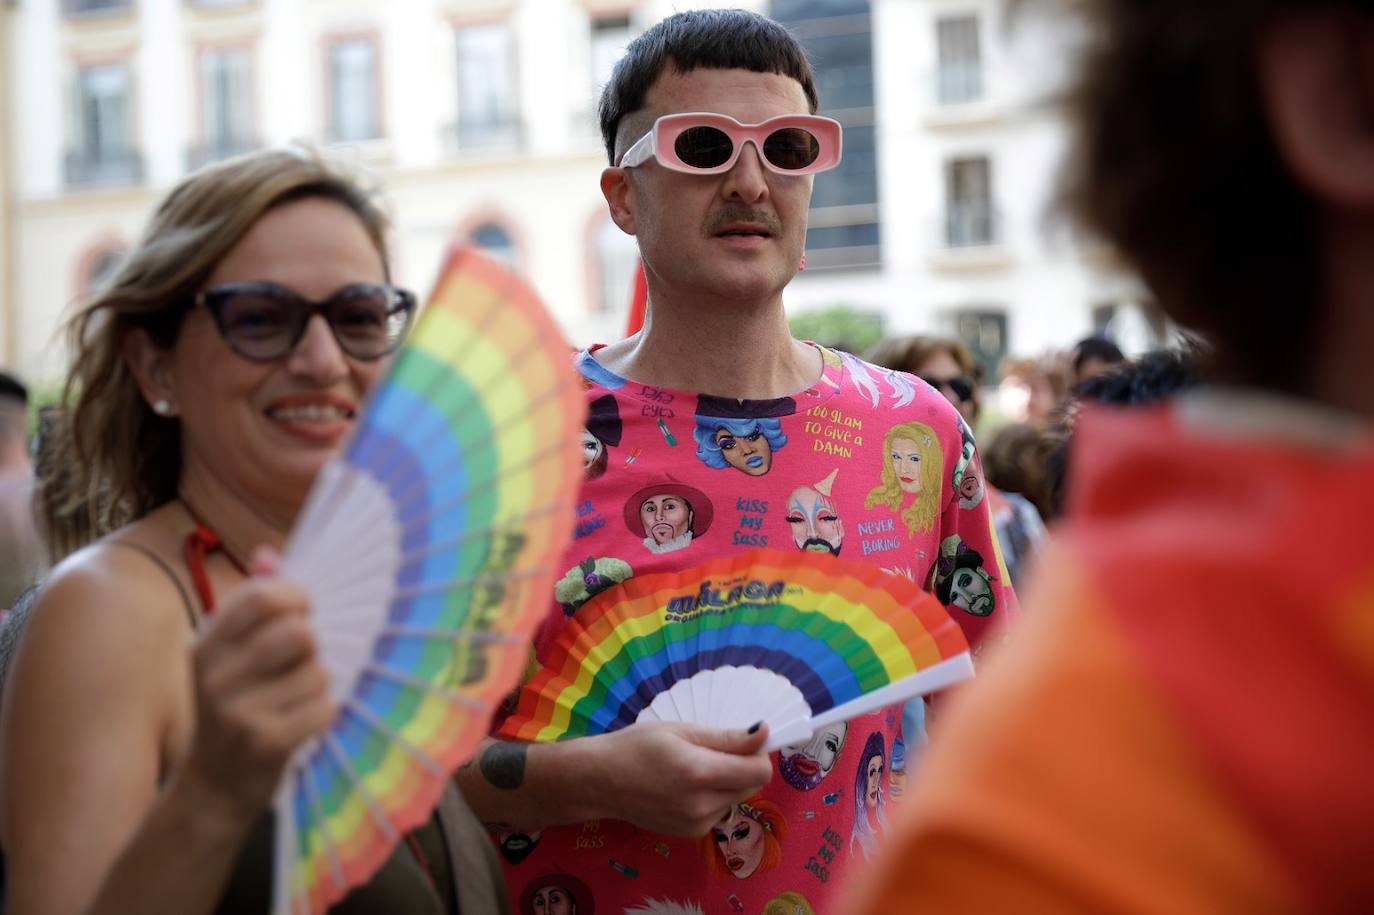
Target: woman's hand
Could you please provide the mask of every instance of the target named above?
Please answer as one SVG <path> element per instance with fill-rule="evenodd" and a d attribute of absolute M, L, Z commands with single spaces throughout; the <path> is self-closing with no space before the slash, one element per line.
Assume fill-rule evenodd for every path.
<path fill-rule="evenodd" d="M 303 741 L 321 732 L 333 719 L 336 710 L 308 618 L 308 597 L 297 585 L 275 578 L 279 558 L 270 550 L 259 550 L 252 562 L 253 577 L 227 596 L 193 651 L 197 717 L 193 742 L 179 779 L 194 780 L 213 797 L 225 801 L 221 812 L 237 821 L 253 820 L 265 810 L 294 751 Z"/>

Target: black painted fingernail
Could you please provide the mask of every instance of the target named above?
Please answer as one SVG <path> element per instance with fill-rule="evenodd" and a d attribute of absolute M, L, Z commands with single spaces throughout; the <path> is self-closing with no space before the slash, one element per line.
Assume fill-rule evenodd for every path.
<path fill-rule="evenodd" d="M 757 732 L 763 723 L 762 721 L 757 722 L 748 729 L 747 733 L 751 735 Z"/>

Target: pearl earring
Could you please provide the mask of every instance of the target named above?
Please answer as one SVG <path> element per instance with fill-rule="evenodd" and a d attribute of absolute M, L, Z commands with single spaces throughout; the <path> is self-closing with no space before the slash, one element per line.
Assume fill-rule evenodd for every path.
<path fill-rule="evenodd" d="M 152 408 L 155 413 L 164 417 L 169 416 L 171 411 L 171 407 L 168 401 L 163 399 L 159 399 L 153 403 Z"/>

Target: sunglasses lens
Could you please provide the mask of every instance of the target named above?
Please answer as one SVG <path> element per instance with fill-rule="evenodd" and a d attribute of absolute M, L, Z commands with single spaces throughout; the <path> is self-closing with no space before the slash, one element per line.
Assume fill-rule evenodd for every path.
<path fill-rule="evenodd" d="M 773 132 L 764 141 L 763 153 L 767 160 L 778 168 L 786 170 L 797 170 L 808 167 L 816 161 L 820 154 L 820 140 L 814 135 L 803 128 L 784 128 Z"/>
<path fill-rule="evenodd" d="M 234 291 L 224 299 L 219 313 L 225 338 L 235 349 L 252 358 L 273 358 L 290 351 L 302 315 L 292 302 L 265 291 Z"/>
<path fill-rule="evenodd" d="M 674 141 L 674 153 L 681 162 L 693 168 L 708 169 L 719 167 L 728 161 L 733 152 L 733 145 L 728 135 L 718 128 L 707 126 L 694 126 L 683 131 Z"/>
<path fill-rule="evenodd" d="M 391 351 L 402 340 L 409 321 L 409 310 L 393 290 L 380 286 L 358 286 L 345 291 L 330 302 L 329 321 L 342 348 L 352 356 L 364 359 L 377 358 Z"/>
<path fill-rule="evenodd" d="M 950 378 L 919 376 L 934 388 L 943 392 L 948 391 L 956 401 L 965 402 L 972 400 L 974 392 L 974 382 L 966 376 L 958 376 Z"/>

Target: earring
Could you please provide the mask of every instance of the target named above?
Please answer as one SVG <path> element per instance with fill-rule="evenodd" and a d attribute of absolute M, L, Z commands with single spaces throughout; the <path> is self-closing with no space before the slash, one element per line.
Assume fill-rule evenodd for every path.
<path fill-rule="evenodd" d="M 806 268 L 806 256 L 804 252 L 801 257 L 798 269 L 798 272 L 803 272 Z"/>
<path fill-rule="evenodd" d="M 160 416 L 165 417 L 169 416 L 171 412 L 171 407 L 168 401 L 164 399 L 159 399 L 152 404 L 152 408 L 155 413 Z"/>

